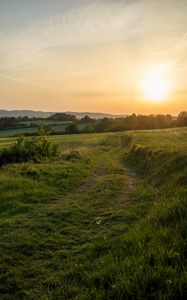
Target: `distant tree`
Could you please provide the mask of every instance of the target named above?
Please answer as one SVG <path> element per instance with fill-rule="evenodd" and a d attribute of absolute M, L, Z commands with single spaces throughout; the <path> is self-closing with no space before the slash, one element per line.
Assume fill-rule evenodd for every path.
<path fill-rule="evenodd" d="M 4 117 L 0 118 L 0 129 L 3 129 L 16 128 L 18 124 L 16 118 L 12 117 Z"/>
<path fill-rule="evenodd" d="M 106 118 L 104 118 L 100 120 L 99 121 L 95 127 L 96 132 L 106 132 L 111 130 L 112 128 L 112 119 L 111 119 L 104 117 Z"/>
<path fill-rule="evenodd" d="M 76 117 L 74 115 L 63 113 L 57 113 L 52 115 L 47 119 L 54 120 L 58 120 L 66 122 L 64 121 L 70 121 L 74 122 L 76 121 Z"/>
<path fill-rule="evenodd" d="M 165 122 L 166 120 L 167 129 L 169 127 L 173 127 L 174 125 L 174 118 L 169 114 L 168 113 L 165 117 Z"/>
<path fill-rule="evenodd" d="M 85 117 L 81 118 L 79 122 L 83 124 L 89 124 L 95 122 L 95 119 L 93 119 L 86 115 Z"/>
<path fill-rule="evenodd" d="M 93 126 L 90 124 L 86 124 L 88 125 L 85 125 L 82 131 L 84 133 L 92 133 L 94 130 Z"/>
<path fill-rule="evenodd" d="M 40 123 L 38 126 L 38 134 L 39 136 L 43 136 L 48 135 L 52 133 L 52 130 L 50 126 L 49 125 Z"/>
<path fill-rule="evenodd" d="M 78 124 L 73 123 L 69 125 L 68 125 L 65 130 L 65 133 L 68 134 L 75 134 L 79 133 L 79 129 L 77 125 Z"/>
<path fill-rule="evenodd" d="M 183 112 L 180 112 L 177 118 L 177 125 L 180 126 L 187 126 L 187 112 L 185 111 L 181 111 Z"/>

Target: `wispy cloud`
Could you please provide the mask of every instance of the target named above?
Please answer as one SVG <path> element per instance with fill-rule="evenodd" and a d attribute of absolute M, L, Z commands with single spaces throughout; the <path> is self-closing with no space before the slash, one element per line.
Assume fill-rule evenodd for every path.
<path fill-rule="evenodd" d="M 66 77 L 81 76 L 85 71 L 82 67 L 66 66 L 67 62 L 64 53 L 64 49 L 73 48 L 72 61 L 79 66 L 80 56 L 76 59 L 76 51 L 80 45 L 91 45 L 93 46 L 105 43 L 123 41 L 123 46 L 124 60 L 130 63 L 135 64 L 136 56 L 146 65 L 150 53 L 151 60 L 168 66 L 168 72 L 186 70 L 187 67 L 185 63 L 181 64 L 180 60 L 187 48 L 187 32 L 181 36 L 177 32 L 172 35 L 174 39 L 173 46 L 167 47 L 172 44 L 167 42 L 168 37 L 167 35 L 172 26 L 178 27 L 186 18 L 181 20 L 180 10 L 176 11 L 177 4 L 177 0 L 165 0 L 164 5 L 162 0 L 144 0 L 140 1 L 112 0 L 100 0 L 84 6 L 60 13 L 47 19 L 41 20 L 21 30 L 12 32 L 6 35 L 0 32 L 0 71 L 6 79 L 21 81 L 27 83 L 38 85 L 39 79 L 51 75 L 50 79 Z M 164 43 L 153 45 L 152 40 L 163 35 Z M 168 8 L 168 4 L 172 6 L 170 10 L 166 9 L 166 16 L 162 13 L 163 7 Z M 120 58 L 116 57 L 116 64 L 121 64 Z M 131 73 L 130 66 L 127 71 Z M 90 64 L 95 71 L 91 61 Z M 134 72 L 134 64 L 132 68 Z"/>
<path fill-rule="evenodd" d="M 132 35 L 137 31 L 137 27 L 133 25 L 137 22 L 139 14 L 138 13 L 140 6 L 134 3 L 128 4 L 123 1 L 103 1 L 103 3 L 98 2 L 79 8 L 71 10 L 65 13 L 52 16 L 46 20 L 42 20 L 21 31 L 12 32 L 9 36 L 0 35 L 0 53 L 1 57 L 0 62 L 0 67 L 3 68 L 9 69 L 26 63 L 41 55 L 43 51 L 49 48 L 55 48 L 60 47 L 102 43 L 125 39 Z"/>
<path fill-rule="evenodd" d="M 156 51 L 152 54 L 155 56 L 173 56 L 171 57 L 181 55 L 182 52 L 186 50 L 187 46 L 187 33 L 186 31 L 182 38 L 175 43 L 172 47 L 165 49 L 161 49 L 157 51 Z"/>
<path fill-rule="evenodd" d="M 183 61 L 181 65 L 180 61 L 181 63 L 181 58 L 186 54 L 187 46 L 187 32 L 185 32 L 182 37 L 183 38 L 178 39 L 174 42 L 173 46 L 166 49 L 161 49 L 156 51 L 152 53 L 152 57 L 156 57 L 154 58 L 161 60 L 159 61 L 163 61 L 167 62 L 164 64 L 168 66 L 168 71 L 171 72 L 179 72 L 186 71 L 187 69 L 187 62 L 185 61 Z"/>
<path fill-rule="evenodd" d="M 34 85 L 32 86 L 38 87 L 40 88 L 54 91 L 58 92 L 60 91 L 52 87 L 38 83 L 39 82 L 28 80 L 26 80 L 23 78 L 10 76 L 5 74 L 0 74 L 0 78 L 6 79 L 12 81 L 22 83 L 29 85 Z"/>

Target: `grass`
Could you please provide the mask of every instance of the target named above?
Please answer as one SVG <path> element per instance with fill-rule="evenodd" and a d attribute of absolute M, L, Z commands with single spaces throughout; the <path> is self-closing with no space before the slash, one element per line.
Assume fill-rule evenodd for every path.
<path fill-rule="evenodd" d="M 134 144 L 140 144 L 144 146 L 150 146 L 151 149 L 171 152 L 178 152 L 187 153 L 187 129 L 185 128 L 175 128 L 173 129 L 151 130 L 136 131 L 132 131 L 130 134 Z"/>
<path fill-rule="evenodd" d="M 109 136 L 112 134 L 108 133 L 104 133 L 106 134 L 100 133 L 92 134 L 80 134 L 62 135 L 48 136 L 48 139 L 53 142 L 59 144 L 64 149 L 72 149 L 85 147 L 90 148 L 95 147 L 106 137 L 104 136 Z M 3 137 L 5 138 L 0 138 L 0 147 L 2 148 L 15 142 L 16 138 L 12 137 Z"/>
<path fill-rule="evenodd" d="M 42 119 L 38 119 L 40 120 L 23 121 L 19 122 L 19 124 L 23 124 L 29 126 L 31 126 L 33 124 L 38 125 L 42 123 L 43 124 L 51 126 L 53 125 L 57 125 L 68 124 L 72 122 L 70 121 L 66 121 L 54 120 Z"/>
<path fill-rule="evenodd" d="M 186 196 L 187 192 L 186 181 L 187 169 L 186 165 L 187 129 L 173 130 L 137 131 L 109 134 L 92 134 L 49 137 L 52 141 L 61 145 L 63 154 L 61 158 L 44 161 L 40 164 L 29 163 L 8 165 L 1 168 L 0 173 L 1 192 L 0 197 L 0 246 L 1 252 L 0 271 L 0 299 L 134 299 L 185 299 L 187 291 L 187 273 L 186 269 L 187 243 L 187 211 Z M 0 144 L 2 147 L 13 140 L 2 139 Z"/>
<path fill-rule="evenodd" d="M 33 134 L 37 133 L 39 124 L 49 125 L 54 132 L 60 132 L 64 131 L 68 124 L 72 123 L 70 122 L 66 122 L 55 120 L 42 120 L 43 119 L 39 120 L 27 121 L 19 122 L 18 126 L 20 123 L 20 128 L 0 130 L 0 138 L 12 137 L 18 134 Z M 26 125 L 23 127 L 21 126 Z"/>
<path fill-rule="evenodd" d="M 5 147 L 9 145 L 10 145 L 10 144 L 15 142 L 15 138 L 0 138 L 0 147 Z"/>
<path fill-rule="evenodd" d="M 43 123 L 41 124 L 49 125 L 50 127 L 56 134 L 64 132 L 67 126 L 73 122 L 50 121 L 41 120 L 43 121 L 27 121 L 22 123 L 26 124 L 26 127 L 13 129 L 0 130 L 0 138 L 13 137 L 16 135 L 21 134 L 35 134 L 38 132 L 38 128 L 37 125 Z M 78 124 L 78 129 L 82 131 L 87 124 Z M 34 125 L 34 126 L 32 125 L 33 123 Z"/>

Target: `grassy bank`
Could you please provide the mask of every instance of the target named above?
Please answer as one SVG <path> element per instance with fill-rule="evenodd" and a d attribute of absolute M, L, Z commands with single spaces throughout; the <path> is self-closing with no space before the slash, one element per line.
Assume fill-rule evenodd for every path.
<path fill-rule="evenodd" d="M 186 199 L 187 189 L 186 185 L 187 129 L 176 129 L 172 130 L 138 131 L 110 134 L 99 134 L 51 137 L 52 141 L 62 145 L 62 157 L 36 164 L 30 162 L 21 164 L 12 164 L 2 167 L 0 171 L 0 184 L 1 188 L 0 201 L 1 258 L 0 265 L 0 299 L 7 299 L 185 299 L 187 291 L 187 275 L 186 268 L 187 242 Z"/>
<path fill-rule="evenodd" d="M 186 270 L 187 240 L 187 201 L 187 129 L 175 129 L 173 130 L 133 132 L 129 137 L 129 150 L 125 157 L 131 167 L 133 167 L 143 177 L 143 184 L 151 186 L 155 193 L 154 201 L 152 203 L 151 208 L 146 217 L 139 222 L 135 228 L 136 236 L 136 241 L 139 244 L 138 257 L 141 266 L 143 266 L 144 271 L 136 271 L 140 276 L 139 282 L 144 290 L 143 294 L 140 294 L 140 298 L 169 299 L 185 299 L 187 291 L 187 274 Z"/>

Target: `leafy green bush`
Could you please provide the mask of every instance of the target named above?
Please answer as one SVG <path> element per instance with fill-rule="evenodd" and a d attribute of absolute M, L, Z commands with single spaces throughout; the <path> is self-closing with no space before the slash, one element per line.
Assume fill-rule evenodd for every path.
<path fill-rule="evenodd" d="M 35 162 L 39 162 L 43 159 L 57 157 L 59 154 L 59 147 L 55 144 L 50 143 L 45 137 L 34 137 L 30 138 L 18 137 L 16 141 L 12 146 L 8 148 L 4 148 L 0 153 L 0 164 L 1 166 L 8 163 L 16 163 L 32 161 Z"/>

